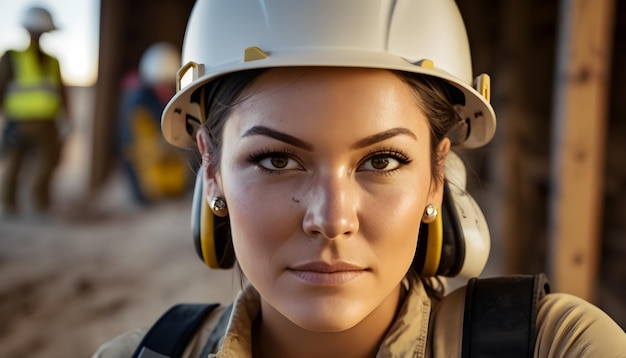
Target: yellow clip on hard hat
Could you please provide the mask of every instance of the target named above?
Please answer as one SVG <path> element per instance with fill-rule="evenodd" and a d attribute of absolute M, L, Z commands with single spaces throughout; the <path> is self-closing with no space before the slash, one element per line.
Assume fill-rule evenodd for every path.
<path fill-rule="evenodd" d="M 191 101 L 193 91 L 220 75 L 248 69 L 296 66 L 324 66 L 377 68 L 404 71 L 432 76 L 444 80 L 461 91 L 464 97 L 456 107 L 466 130 L 456 144 L 461 147 L 476 148 L 489 142 L 495 131 L 495 114 L 489 102 L 489 77 L 483 74 L 473 81 L 469 45 L 464 24 L 454 0 L 198 0 L 189 19 L 183 47 L 183 67 L 179 70 L 177 78 L 178 91 L 165 108 L 162 119 L 162 130 L 167 141 L 176 146 L 186 148 L 192 145 L 193 139 L 186 129 L 187 118 L 191 117 L 201 122 L 199 104 Z"/>

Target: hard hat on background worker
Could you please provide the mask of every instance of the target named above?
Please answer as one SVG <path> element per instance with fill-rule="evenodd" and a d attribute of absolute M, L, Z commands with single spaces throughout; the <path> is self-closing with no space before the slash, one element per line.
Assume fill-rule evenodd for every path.
<path fill-rule="evenodd" d="M 200 106 L 192 100 L 192 94 L 203 85 L 223 74 L 249 69 L 296 66 L 324 66 L 378 68 L 418 73 L 442 79 L 458 90 L 455 100 L 457 110 L 462 120 L 451 138 L 456 147 L 477 148 L 489 142 L 495 131 L 495 114 L 489 102 L 489 76 L 482 75 L 473 80 L 469 45 L 464 23 L 454 1 L 411 0 L 383 1 L 342 0 L 290 1 L 264 0 L 218 1 L 198 0 L 188 23 L 183 50 L 183 65 L 177 76 L 177 93 L 165 109 L 162 120 L 162 129 L 165 137 L 170 143 L 180 147 L 190 147 L 194 140 L 187 130 L 186 120 L 200 117 Z"/>
<path fill-rule="evenodd" d="M 52 17 L 49 11 L 42 7 L 34 6 L 27 9 L 24 13 L 22 19 L 22 26 L 28 31 L 32 33 L 44 33 L 59 29 L 55 25 L 53 21 Z"/>
<path fill-rule="evenodd" d="M 177 71 L 180 67 L 180 51 L 172 44 L 164 42 L 158 42 L 150 46 L 142 55 L 139 66 L 139 73 L 143 81 L 149 85 L 168 84 L 174 85 Z"/>

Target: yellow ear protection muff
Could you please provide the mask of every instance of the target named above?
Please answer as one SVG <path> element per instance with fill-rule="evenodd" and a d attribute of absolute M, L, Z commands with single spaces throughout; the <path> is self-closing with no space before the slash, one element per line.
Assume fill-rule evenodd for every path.
<path fill-rule="evenodd" d="M 416 252 L 412 267 L 422 276 L 442 276 L 453 277 L 457 276 L 472 277 L 480 275 L 486 264 L 490 249 L 490 237 L 485 218 L 480 208 L 471 196 L 465 190 L 466 181 L 465 167 L 462 161 L 454 152 L 450 152 L 445 165 L 445 177 L 442 207 L 435 220 L 427 224 L 421 223 Z"/>
<path fill-rule="evenodd" d="M 204 168 L 202 165 L 198 171 L 195 184 L 192 208 L 192 215 L 191 224 L 195 249 L 200 258 L 209 268 L 218 269 L 229 269 L 235 264 L 235 258 L 230 231 L 230 226 L 228 218 L 214 215 L 209 206 L 204 195 L 203 182 L 203 174 Z"/>
<path fill-rule="evenodd" d="M 228 269 L 234 266 L 235 260 L 234 250 L 230 232 L 230 225 L 228 217 L 221 217 L 213 214 L 207 202 L 204 191 L 203 176 L 205 168 L 202 164 L 198 169 L 195 182 L 191 216 L 191 227 L 193 236 L 194 246 L 199 257 L 209 268 L 218 269 Z M 198 117 L 188 115 L 186 121 L 186 131 L 192 136 L 197 130 L 206 120 L 204 100 L 205 100 L 204 87 L 202 87 L 194 95 L 193 101 L 198 104 Z M 187 68 L 184 65 L 177 74 L 178 81 Z"/>
<path fill-rule="evenodd" d="M 463 234 L 456 216 L 452 210 L 453 205 L 447 179 L 444 183 L 444 191 L 442 208 L 433 221 L 427 224 L 423 222 L 420 226 L 416 255 L 413 262 L 414 269 L 421 275 L 427 277 L 441 275 L 451 277 L 458 275 L 464 262 L 465 256 L 465 243 L 463 239 Z"/>

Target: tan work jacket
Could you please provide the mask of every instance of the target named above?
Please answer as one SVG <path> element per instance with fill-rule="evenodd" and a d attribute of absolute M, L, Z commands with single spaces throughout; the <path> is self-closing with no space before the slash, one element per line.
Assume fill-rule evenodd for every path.
<path fill-rule="evenodd" d="M 626 334 L 611 318 L 599 309 L 583 300 L 567 294 L 548 294 L 539 302 L 537 321 L 537 338 L 534 356 L 543 358 L 562 357 L 626 357 Z M 463 314 L 465 295 L 464 288 L 459 289 L 447 296 L 435 307 L 433 301 L 427 295 L 421 281 L 407 282 L 408 294 L 399 313 L 399 317 L 390 329 L 378 351 L 377 358 L 390 357 L 422 357 L 426 358 L 461 357 Z M 248 285 L 236 299 L 228 328 L 219 352 L 208 357 L 223 358 L 238 358 L 251 357 L 252 348 L 251 341 L 252 322 L 260 312 L 260 297 L 252 286 Z M 147 329 L 138 329 L 127 333 L 102 346 L 92 358 L 106 358 L 131 357 Z M 205 323 L 202 330 L 197 334 L 187 348 L 184 357 L 198 357 L 201 353 L 204 345 L 226 308 L 221 307 L 212 313 Z"/>

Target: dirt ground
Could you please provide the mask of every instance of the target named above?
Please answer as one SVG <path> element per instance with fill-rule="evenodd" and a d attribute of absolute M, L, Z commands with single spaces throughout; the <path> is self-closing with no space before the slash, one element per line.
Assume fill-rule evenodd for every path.
<path fill-rule="evenodd" d="M 170 306 L 179 302 L 223 302 L 231 300 L 239 288 L 239 282 L 232 271 L 216 271 L 207 269 L 196 256 L 190 236 L 189 226 L 190 198 L 185 198 L 160 204 L 147 210 L 139 210 L 125 201 L 119 188 L 109 188 L 90 205 L 73 205 L 59 209 L 49 219 L 27 216 L 0 220 L 0 348 L 0 357 L 89 357 L 100 344 L 131 328 L 149 325 Z"/>

